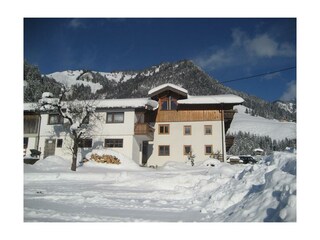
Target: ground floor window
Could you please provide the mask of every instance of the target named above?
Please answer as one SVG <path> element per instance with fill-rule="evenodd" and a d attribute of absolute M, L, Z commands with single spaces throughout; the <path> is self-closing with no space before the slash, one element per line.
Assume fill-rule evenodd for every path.
<path fill-rule="evenodd" d="M 123 139 L 105 139 L 105 147 L 110 148 L 123 148 Z"/>
<path fill-rule="evenodd" d="M 63 140 L 64 139 L 57 139 L 57 148 L 62 148 Z"/>
<path fill-rule="evenodd" d="M 24 140 L 23 145 L 24 149 L 28 148 L 28 137 L 24 137 Z"/>
<path fill-rule="evenodd" d="M 205 145 L 205 154 L 208 155 L 212 154 L 212 145 Z"/>
<path fill-rule="evenodd" d="M 184 145 L 183 149 L 184 155 L 186 155 L 190 154 L 191 150 L 191 145 Z"/>
<path fill-rule="evenodd" d="M 170 154 L 170 146 L 168 145 L 160 145 L 159 147 L 159 151 L 158 155 L 161 156 L 169 156 Z"/>
<path fill-rule="evenodd" d="M 79 141 L 79 145 L 77 145 L 81 148 L 91 148 L 92 146 L 92 139 L 80 139 Z"/>

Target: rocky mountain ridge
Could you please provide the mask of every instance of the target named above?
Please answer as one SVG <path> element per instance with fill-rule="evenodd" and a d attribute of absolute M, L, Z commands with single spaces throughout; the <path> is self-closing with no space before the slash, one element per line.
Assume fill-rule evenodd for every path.
<path fill-rule="evenodd" d="M 159 85 L 166 83 L 171 83 L 182 87 L 188 90 L 190 95 L 204 95 L 227 94 L 234 94 L 242 97 L 245 101 L 244 105 L 252 110 L 252 115 L 258 115 L 267 118 L 273 118 L 281 120 L 294 121 L 296 113 L 288 111 L 277 103 L 271 103 L 254 96 L 238 91 L 232 89 L 223 85 L 209 75 L 191 61 L 184 60 L 173 63 L 162 63 L 158 65 L 150 67 L 140 71 L 115 71 L 110 73 L 104 72 L 100 72 L 89 70 L 64 71 L 40 76 L 42 84 L 56 82 L 57 87 L 67 83 L 72 89 L 69 99 L 76 99 L 103 98 L 129 98 L 146 97 L 149 90 Z M 37 74 L 26 73 L 26 63 L 25 66 L 25 75 L 35 75 L 39 78 Z M 25 78 L 26 83 L 37 81 L 33 79 L 29 80 Z M 25 97 L 25 101 L 30 101 L 33 97 Z M 25 87 L 25 95 L 29 88 Z"/>

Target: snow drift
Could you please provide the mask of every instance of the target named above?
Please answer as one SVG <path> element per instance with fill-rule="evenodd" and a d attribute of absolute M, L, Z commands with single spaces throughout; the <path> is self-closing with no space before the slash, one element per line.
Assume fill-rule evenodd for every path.
<path fill-rule="evenodd" d="M 24 188 L 24 220 L 45 222 L 49 221 L 92 222 L 123 222 L 138 221 L 175 222 L 179 221 L 190 222 L 296 222 L 296 153 L 277 152 L 254 165 L 234 164 L 222 163 L 214 159 L 209 159 L 203 162 L 196 162 L 193 167 L 187 164 L 170 162 L 163 166 L 156 169 L 138 167 L 133 161 L 113 152 L 108 151 L 109 154 L 114 154 L 122 161 L 123 165 L 112 165 L 89 162 L 78 168 L 76 172 L 69 172 L 70 162 L 57 157 L 52 157 L 39 161 L 33 165 L 25 165 Z"/>

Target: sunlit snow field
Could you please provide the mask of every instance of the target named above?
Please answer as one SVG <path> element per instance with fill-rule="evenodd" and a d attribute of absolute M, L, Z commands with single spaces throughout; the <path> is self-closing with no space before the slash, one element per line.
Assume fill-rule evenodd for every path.
<path fill-rule="evenodd" d="M 271 156 L 267 157 L 254 165 L 232 165 L 212 159 L 202 162 L 196 162 L 194 167 L 188 164 L 170 162 L 163 167 L 155 169 L 139 167 L 130 159 L 120 156 L 121 165 L 114 165 L 91 162 L 86 163 L 75 172 L 70 171 L 70 161 L 59 157 L 53 156 L 39 161 L 33 165 L 24 165 L 24 222 L 31 222 L 173 222 L 269 222 L 296 221 L 296 153 L 276 152 Z"/>

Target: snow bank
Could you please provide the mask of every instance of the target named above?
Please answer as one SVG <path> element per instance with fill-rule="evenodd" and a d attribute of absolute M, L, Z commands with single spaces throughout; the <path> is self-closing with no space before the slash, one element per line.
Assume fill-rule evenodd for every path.
<path fill-rule="evenodd" d="M 83 164 L 84 165 L 79 164 L 76 171 L 84 173 L 84 172 L 89 173 L 105 172 L 107 168 L 118 170 L 141 170 L 141 167 L 138 165 L 131 159 L 118 152 L 108 149 L 96 149 L 86 155 L 86 159 L 90 159 L 91 155 L 95 153 L 99 155 L 107 154 L 108 155 L 112 155 L 118 158 L 122 163 L 118 165 L 114 164 L 110 164 L 100 163 L 94 161 L 90 161 Z M 49 157 L 37 161 L 35 164 L 31 165 L 24 164 L 24 169 L 26 173 L 39 172 L 58 173 L 71 173 L 71 159 L 65 159 L 58 156 L 49 156 Z"/>
<path fill-rule="evenodd" d="M 265 158 L 258 164 L 251 165 L 237 164 L 231 165 L 212 158 L 202 162 L 196 162 L 194 166 L 183 163 L 170 162 L 156 169 L 140 167 L 130 159 L 110 149 L 93 150 L 92 153 L 113 155 L 120 159 L 121 164 L 117 165 L 98 163 L 91 161 L 86 163 L 75 172 L 70 171 L 70 161 L 54 156 L 39 161 L 33 165 L 25 165 L 25 182 L 24 211 L 25 221 L 156 221 L 213 222 L 268 222 L 272 221 L 281 222 L 296 222 L 296 153 L 278 152 Z"/>
<path fill-rule="evenodd" d="M 101 156 L 104 155 L 110 155 L 114 156 L 119 159 L 121 163 L 119 165 L 115 164 L 113 164 L 99 163 L 92 160 L 88 162 L 84 163 L 83 168 L 93 167 L 112 168 L 116 169 L 129 170 L 139 170 L 141 169 L 139 165 L 138 165 L 131 159 L 116 151 L 109 149 L 95 149 L 91 152 L 87 154 L 86 155 L 86 159 L 90 159 L 92 154 L 97 154 Z"/>
<path fill-rule="evenodd" d="M 275 221 L 279 222 L 286 221 L 296 221 L 296 158 L 294 154 L 278 152 L 267 158 L 265 163 L 256 165 L 249 165 L 242 168 L 238 165 L 229 165 L 223 163 L 211 169 L 212 178 L 205 182 L 200 184 L 195 187 L 195 197 L 191 202 L 207 199 L 205 204 L 201 208 L 201 212 L 207 214 L 208 221 L 232 221 L 230 222 Z"/>
<path fill-rule="evenodd" d="M 58 156 L 50 156 L 46 158 L 38 160 L 35 164 L 31 165 L 24 165 L 25 172 L 70 172 L 71 164 L 71 160 L 69 160 L 62 158 Z"/>

